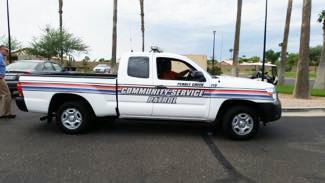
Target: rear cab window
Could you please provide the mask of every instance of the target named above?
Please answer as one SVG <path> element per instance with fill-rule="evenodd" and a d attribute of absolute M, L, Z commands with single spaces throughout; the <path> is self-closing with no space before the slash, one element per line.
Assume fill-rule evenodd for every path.
<path fill-rule="evenodd" d="M 149 78 L 149 57 L 130 57 L 128 61 L 128 65 L 127 72 L 128 76 L 132 77 L 141 78 Z"/>

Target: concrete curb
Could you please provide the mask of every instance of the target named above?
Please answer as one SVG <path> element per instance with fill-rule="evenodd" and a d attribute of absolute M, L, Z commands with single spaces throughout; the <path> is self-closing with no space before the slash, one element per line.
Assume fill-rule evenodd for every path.
<path fill-rule="evenodd" d="M 325 108 L 321 107 L 293 107 L 291 108 L 282 108 L 282 116 L 285 117 L 325 117 Z"/>
<path fill-rule="evenodd" d="M 324 112 L 325 114 L 325 107 L 290 107 L 286 108 L 282 108 L 282 112 Z"/>

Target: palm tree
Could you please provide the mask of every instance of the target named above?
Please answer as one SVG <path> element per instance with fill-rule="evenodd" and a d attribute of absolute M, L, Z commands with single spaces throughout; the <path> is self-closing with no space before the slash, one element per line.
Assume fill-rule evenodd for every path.
<path fill-rule="evenodd" d="M 142 52 L 144 52 L 144 0 L 140 0 L 141 15 L 140 13 L 141 17 L 141 24 L 142 38 Z"/>
<path fill-rule="evenodd" d="M 284 37 L 283 42 L 281 46 L 282 46 L 281 57 L 279 73 L 279 84 L 284 84 L 285 78 L 284 80 L 285 69 L 285 65 L 287 57 L 287 50 L 288 40 L 290 24 L 292 8 L 292 4 L 293 0 L 288 0 L 288 6 L 287 10 L 286 21 L 284 33 Z"/>
<path fill-rule="evenodd" d="M 116 55 L 117 45 L 117 0 L 113 0 L 113 23 L 112 40 L 112 65 L 111 72 L 115 74 L 116 73 L 117 73 Z"/>
<path fill-rule="evenodd" d="M 325 89 L 325 10 L 323 10 L 320 14 L 318 20 L 318 22 L 323 23 L 323 44 L 320 61 L 317 72 L 317 76 L 315 81 L 314 88 L 319 89 Z"/>
<path fill-rule="evenodd" d="M 240 35 L 241 17 L 242 4 L 242 0 L 238 0 L 237 11 L 236 29 L 235 36 L 234 44 L 233 55 L 233 62 L 232 71 L 232 75 L 238 77 L 239 73 L 239 65 L 238 67 L 239 59 L 239 47 Z"/>
<path fill-rule="evenodd" d="M 309 97 L 309 64 L 310 60 L 309 55 L 310 30 L 311 5 L 311 0 L 304 0 L 303 3 L 303 10 L 302 19 L 301 34 L 300 45 L 299 58 L 297 68 L 297 73 L 295 86 L 294 90 L 294 94 L 293 92 L 295 98 L 301 98 L 305 99 Z"/>
<path fill-rule="evenodd" d="M 62 23 L 63 25 L 62 20 L 62 16 L 63 12 L 62 10 L 63 4 L 63 0 L 59 0 L 59 14 L 60 18 L 59 23 L 60 28 L 61 40 L 61 46 L 60 50 L 61 48 L 60 55 L 60 61 L 62 65 L 63 63 L 63 42 L 62 44 L 63 38 L 62 40 L 63 35 L 62 37 L 63 32 Z"/>

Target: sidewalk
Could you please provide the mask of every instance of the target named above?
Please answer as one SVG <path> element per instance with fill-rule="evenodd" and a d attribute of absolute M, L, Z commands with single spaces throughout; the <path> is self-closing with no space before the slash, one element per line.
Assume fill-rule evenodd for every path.
<path fill-rule="evenodd" d="M 282 106 L 283 116 L 325 116 L 325 97 L 313 97 L 313 96 L 308 99 L 295 99 L 292 95 L 284 94 L 279 94 L 279 96 Z"/>
<path fill-rule="evenodd" d="M 279 96 L 282 106 L 282 108 L 325 108 L 325 97 L 316 97 L 312 96 L 308 99 L 295 99 L 292 95 L 284 94 L 279 94 Z"/>

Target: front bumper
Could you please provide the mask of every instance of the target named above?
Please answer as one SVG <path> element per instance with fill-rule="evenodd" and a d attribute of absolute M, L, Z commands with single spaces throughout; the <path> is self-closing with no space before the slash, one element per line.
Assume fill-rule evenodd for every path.
<path fill-rule="evenodd" d="M 26 104 L 24 100 L 24 97 L 19 97 L 19 96 L 15 98 L 17 107 L 22 111 L 28 112 L 28 110 Z"/>
<path fill-rule="evenodd" d="M 262 121 L 266 123 L 268 122 L 275 121 L 281 118 L 282 109 L 280 100 L 277 99 L 277 100 L 271 103 L 260 103 L 259 106 L 259 112 L 261 120 Z"/>

